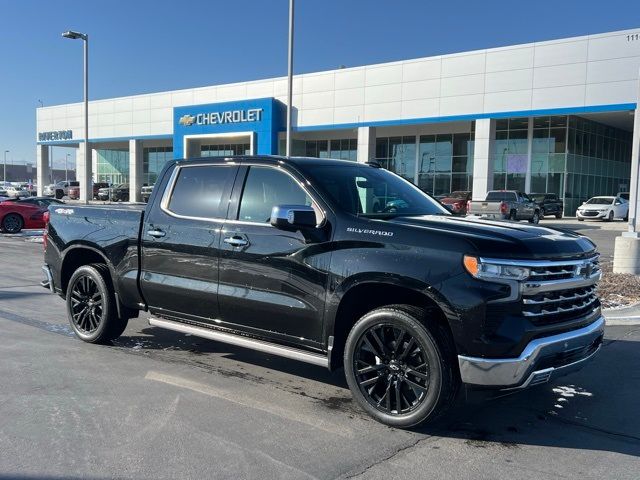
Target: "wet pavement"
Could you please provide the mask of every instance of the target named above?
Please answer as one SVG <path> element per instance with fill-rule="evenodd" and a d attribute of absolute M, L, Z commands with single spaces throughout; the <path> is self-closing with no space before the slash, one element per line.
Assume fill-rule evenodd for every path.
<path fill-rule="evenodd" d="M 352 401 L 342 373 L 150 327 L 144 317 L 131 321 L 123 336 L 111 346 L 88 345 L 71 336 L 64 311 L 64 302 L 39 286 L 42 247 L 33 236 L 0 237 L 0 464 L 0 478 L 60 479 L 65 478 L 233 479 L 256 478 L 416 478 L 496 479 L 596 478 L 637 479 L 640 471 L 640 418 L 637 414 L 640 383 L 640 325 L 609 326 L 601 354 L 580 372 L 525 392 L 493 399 L 475 392 L 434 425 L 407 431 L 391 429 L 368 418 Z"/>

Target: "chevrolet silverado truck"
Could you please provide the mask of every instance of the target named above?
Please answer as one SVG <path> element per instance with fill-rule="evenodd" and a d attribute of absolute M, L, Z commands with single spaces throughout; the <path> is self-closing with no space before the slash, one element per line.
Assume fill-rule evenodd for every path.
<path fill-rule="evenodd" d="M 131 318 L 148 311 L 150 325 L 334 369 L 342 367 L 355 401 L 374 418 L 390 426 L 408 427 L 434 418 L 452 404 L 461 387 L 515 391 L 543 383 L 579 367 L 599 351 L 605 329 L 595 288 L 601 274 L 595 245 L 586 237 L 542 227 L 452 216 L 443 206 L 409 182 L 377 165 L 337 160 L 264 156 L 172 160 L 162 171 L 147 205 L 50 206 L 44 237 L 44 286 L 65 299 L 70 324 L 78 337 L 88 343 L 107 343 L 122 334 Z M 380 197 L 389 199 L 387 205 L 379 205 Z"/>
<path fill-rule="evenodd" d="M 521 192 L 510 190 L 495 190 L 488 192 L 485 201 L 480 201 L 474 200 L 469 202 L 467 214 L 471 215 L 480 216 L 487 218 L 493 218 L 517 221 L 522 220 L 527 220 L 531 223 L 537 224 L 541 218 L 540 211 L 540 206 L 526 194 Z"/>

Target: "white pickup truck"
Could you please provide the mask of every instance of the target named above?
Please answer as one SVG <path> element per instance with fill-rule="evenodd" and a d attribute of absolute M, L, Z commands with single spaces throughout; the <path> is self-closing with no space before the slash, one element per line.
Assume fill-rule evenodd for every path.
<path fill-rule="evenodd" d="M 487 218 L 495 218 L 512 220 L 516 221 L 523 220 L 527 220 L 531 223 L 537 224 L 540 219 L 540 206 L 524 193 L 513 190 L 494 190 L 488 192 L 485 201 L 475 200 L 469 202 L 467 215 L 480 216 Z"/>

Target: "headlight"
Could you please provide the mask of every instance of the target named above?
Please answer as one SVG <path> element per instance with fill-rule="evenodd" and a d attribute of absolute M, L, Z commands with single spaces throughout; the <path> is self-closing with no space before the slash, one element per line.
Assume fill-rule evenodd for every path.
<path fill-rule="evenodd" d="M 526 267 L 501 264 L 488 261 L 483 261 L 475 256 L 465 255 L 463 262 L 465 268 L 469 274 L 478 279 L 491 280 L 499 279 L 508 280 L 523 280 L 529 277 L 531 271 Z"/>

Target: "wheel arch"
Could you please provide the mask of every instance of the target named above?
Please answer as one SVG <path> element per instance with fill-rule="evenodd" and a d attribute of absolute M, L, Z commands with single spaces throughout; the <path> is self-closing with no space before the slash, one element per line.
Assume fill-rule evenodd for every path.
<path fill-rule="evenodd" d="M 68 247 L 63 254 L 61 263 L 60 276 L 60 287 L 64 295 L 70 279 L 74 272 L 81 266 L 96 263 L 104 264 L 108 267 L 111 278 L 109 280 L 113 283 L 114 273 L 113 268 L 107 257 L 103 252 L 96 248 L 82 243 L 77 243 Z"/>
<path fill-rule="evenodd" d="M 337 301 L 328 316 L 326 332 L 326 338 L 333 337 L 333 341 L 329 355 L 329 368 L 333 370 L 341 366 L 345 343 L 348 335 L 354 324 L 365 314 L 373 309 L 389 305 L 405 304 L 425 309 L 434 315 L 419 320 L 434 322 L 441 328 L 451 343 L 451 348 L 455 351 L 454 341 L 449 319 L 455 316 L 454 310 L 444 298 L 439 293 L 429 286 L 411 279 L 389 278 L 383 279 L 375 278 L 354 280 L 342 288 Z"/>

